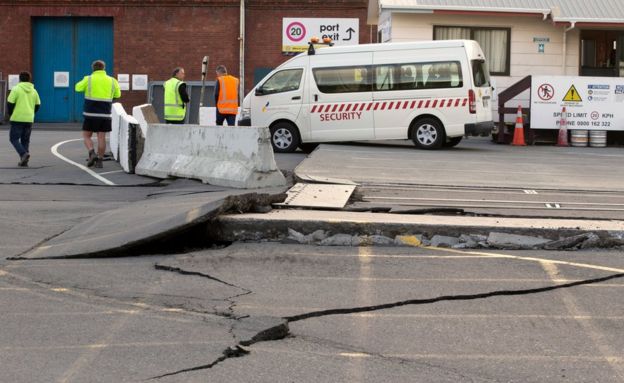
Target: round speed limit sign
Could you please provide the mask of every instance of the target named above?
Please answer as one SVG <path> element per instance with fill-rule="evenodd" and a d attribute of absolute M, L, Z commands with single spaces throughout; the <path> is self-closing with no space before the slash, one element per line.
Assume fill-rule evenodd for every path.
<path fill-rule="evenodd" d="M 300 41 L 305 38 L 306 33 L 306 29 L 304 25 L 300 22 L 295 21 L 289 24 L 286 29 L 286 35 L 288 39 L 294 42 L 296 42 Z"/>

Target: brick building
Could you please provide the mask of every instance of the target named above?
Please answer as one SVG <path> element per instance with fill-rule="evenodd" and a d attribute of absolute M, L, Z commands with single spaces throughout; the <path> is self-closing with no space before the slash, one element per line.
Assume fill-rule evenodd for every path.
<path fill-rule="evenodd" d="M 152 81 L 166 81 L 175 66 L 185 66 L 188 81 L 201 80 L 201 60 L 204 55 L 210 56 L 208 79 L 213 80 L 215 65 L 225 64 L 233 75 L 240 76 L 240 14 L 244 8 L 244 85 L 247 92 L 254 84 L 254 76 L 278 65 L 288 58 L 282 53 L 282 19 L 287 17 L 324 18 L 359 18 L 359 43 L 367 43 L 376 38 L 376 32 L 366 25 L 368 0 L 338 0 L 331 2 L 312 0 L 250 0 L 244 1 L 226 0 L 221 1 L 201 0 L 118 0 L 104 1 L 82 0 L 0 0 L 0 69 L 2 80 L 25 69 L 33 72 L 36 86 L 50 88 L 44 101 L 56 114 L 48 120 L 72 121 L 80 119 L 81 100 L 73 93 L 73 84 L 89 71 L 89 63 L 96 58 L 106 58 L 108 74 L 144 74 Z M 122 102 L 126 109 L 147 101 L 147 91 L 128 90 L 122 93 Z M 57 87 L 52 78 L 58 73 L 69 74 L 69 87 Z"/>

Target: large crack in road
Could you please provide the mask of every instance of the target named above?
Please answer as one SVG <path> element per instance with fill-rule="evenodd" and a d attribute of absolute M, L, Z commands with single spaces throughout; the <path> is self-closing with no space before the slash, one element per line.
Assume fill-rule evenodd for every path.
<path fill-rule="evenodd" d="M 283 324 L 265 328 L 258 332 L 247 340 L 241 340 L 235 345 L 224 350 L 222 355 L 212 362 L 199 366 L 184 369 L 150 378 L 150 380 L 206 369 L 210 369 L 216 365 L 230 358 L 237 358 L 247 355 L 251 352 L 240 346 L 250 346 L 258 342 L 282 340 L 289 335 L 288 324 L 309 319 L 337 315 L 345 315 L 390 309 L 405 306 L 424 305 L 447 301 L 459 301 L 480 300 L 503 296 L 507 297 L 539 294 L 581 286 L 601 283 L 616 279 L 624 278 L 624 272 L 606 276 L 566 283 L 529 289 L 509 290 L 497 290 L 484 293 L 449 295 L 423 299 L 413 299 L 393 302 L 377 305 L 320 310 L 282 318 Z M 228 286 L 235 287 L 249 292 L 238 296 L 252 294 L 251 290 L 229 283 L 208 274 L 186 270 L 181 268 L 159 265 L 155 265 L 156 269 L 174 272 L 184 275 L 198 276 L 222 283 Z M 246 317 L 231 317 L 237 321 Z"/>

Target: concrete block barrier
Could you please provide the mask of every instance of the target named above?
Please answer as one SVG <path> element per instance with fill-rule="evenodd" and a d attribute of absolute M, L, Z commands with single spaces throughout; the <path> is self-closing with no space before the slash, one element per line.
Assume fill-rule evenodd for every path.
<path fill-rule="evenodd" d="M 160 178 L 179 177 L 197 179 L 213 185 L 245 189 L 282 186 L 286 184 L 286 180 L 277 167 L 270 142 L 270 133 L 267 127 L 222 127 L 195 125 L 180 125 L 150 124 L 146 137 L 144 151 L 136 169 L 137 174 Z"/>
<path fill-rule="evenodd" d="M 109 135 L 109 143 L 111 151 L 115 160 L 119 160 L 120 126 L 122 117 L 127 116 L 127 114 L 121 103 L 115 103 L 112 105 L 111 118 L 112 116 L 111 127 L 111 131 Z"/>
<path fill-rule="evenodd" d="M 151 104 L 143 104 L 133 108 L 132 115 L 138 123 L 140 127 L 143 137 L 146 137 L 149 124 L 157 124 L 161 122 L 158 117 L 154 108 Z"/>

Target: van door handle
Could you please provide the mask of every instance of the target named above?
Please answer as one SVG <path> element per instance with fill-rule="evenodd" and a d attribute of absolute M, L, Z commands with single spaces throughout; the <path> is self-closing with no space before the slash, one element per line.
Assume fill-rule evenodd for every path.
<path fill-rule="evenodd" d="M 293 95 L 292 100 L 301 100 L 301 96 L 294 96 Z"/>
<path fill-rule="evenodd" d="M 318 100 L 318 95 L 315 94 L 314 97 L 314 101 L 317 102 Z"/>

